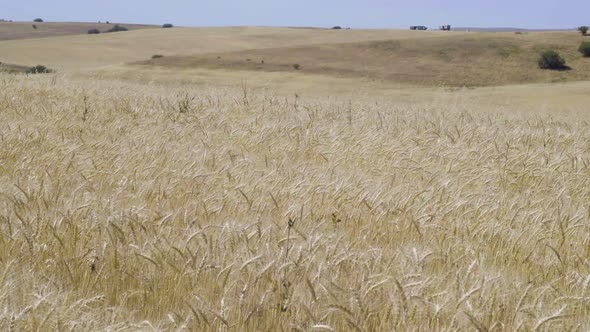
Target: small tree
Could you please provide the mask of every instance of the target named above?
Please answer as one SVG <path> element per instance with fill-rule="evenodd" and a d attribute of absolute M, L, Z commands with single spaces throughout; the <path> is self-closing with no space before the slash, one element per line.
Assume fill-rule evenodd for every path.
<path fill-rule="evenodd" d="M 343 28 L 340 26 L 335 26 L 331 28 L 334 30 L 339 30 Z"/>
<path fill-rule="evenodd" d="M 40 23 L 44 22 L 43 19 L 39 18 L 35 18 L 37 19 L 34 19 L 34 22 Z"/>
<path fill-rule="evenodd" d="M 116 25 L 115 26 L 108 30 L 107 32 L 117 32 L 128 31 L 128 28 L 122 26 Z"/>
<path fill-rule="evenodd" d="M 578 49 L 579 52 L 585 57 L 590 57 L 590 41 L 585 41 L 581 43 Z"/>
<path fill-rule="evenodd" d="M 566 68 L 565 64 L 565 60 L 556 52 L 552 50 L 550 50 L 542 53 L 538 60 L 538 64 L 541 69 L 562 69 Z"/>
<path fill-rule="evenodd" d="M 162 25 L 162 28 L 173 28 L 173 24 L 169 23 L 166 23 Z"/>
<path fill-rule="evenodd" d="M 89 29 L 87 33 L 90 34 L 99 34 L 101 33 L 100 30 L 99 30 L 95 28 L 93 29 Z"/>
<path fill-rule="evenodd" d="M 37 65 L 35 66 L 31 67 L 25 71 L 27 72 L 25 73 L 31 74 L 50 73 L 51 71 L 50 69 L 43 65 Z"/>
<path fill-rule="evenodd" d="M 586 36 L 589 29 L 589 27 L 587 26 L 582 26 L 578 28 L 578 31 L 584 36 Z"/>

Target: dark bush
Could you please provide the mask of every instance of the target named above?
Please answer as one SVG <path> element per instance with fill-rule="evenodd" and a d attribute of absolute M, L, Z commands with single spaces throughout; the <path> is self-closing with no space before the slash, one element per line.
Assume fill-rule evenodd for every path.
<path fill-rule="evenodd" d="M 331 28 L 334 30 L 339 30 L 343 28 L 340 26 L 335 26 Z"/>
<path fill-rule="evenodd" d="M 578 28 L 578 31 L 584 36 L 586 36 L 589 29 L 589 27 L 587 26 L 582 26 Z"/>
<path fill-rule="evenodd" d="M 36 65 L 26 70 L 26 73 L 31 74 L 51 73 L 51 70 L 45 66 L 41 65 Z"/>
<path fill-rule="evenodd" d="M 585 41 L 581 43 L 578 49 L 579 52 L 585 57 L 590 57 L 590 41 Z"/>
<path fill-rule="evenodd" d="M 152 56 L 152 60 L 153 59 L 163 58 L 165 56 L 158 54 L 156 54 Z"/>
<path fill-rule="evenodd" d="M 93 28 L 95 29 L 89 29 L 87 33 L 90 34 L 99 34 L 101 33 L 100 30 Z"/>
<path fill-rule="evenodd" d="M 300 70 L 301 68 L 302 67 L 298 64 L 293 64 L 293 68 L 296 70 Z"/>
<path fill-rule="evenodd" d="M 119 32 L 128 31 L 128 28 L 122 26 L 116 25 L 114 26 L 106 32 Z"/>
<path fill-rule="evenodd" d="M 541 69 L 564 69 L 566 68 L 565 64 L 565 60 L 556 52 L 552 50 L 550 50 L 542 53 L 538 60 L 538 64 Z"/>
<path fill-rule="evenodd" d="M 173 24 L 169 23 L 165 23 L 167 24 L 163 24 L 162 27 L 163 28 L 173 28 Z"/>
<path fill-rule="evenodd" d="M 33 29 L 37 30 L 35 29 L 37 29 L 37 25 L 34 24 L 32 25 Z"/>
<path fill-rule="evenodd" d="M 39 18 L 34 19 L 34 22 L 38 22 L 39 23 L 44 22 L 43 19 Z"/>

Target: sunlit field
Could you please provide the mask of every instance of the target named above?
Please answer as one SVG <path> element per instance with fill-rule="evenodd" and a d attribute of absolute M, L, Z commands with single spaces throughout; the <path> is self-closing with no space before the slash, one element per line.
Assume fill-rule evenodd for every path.
<path fill-rule="evenodd" d="M 185 68 L 118 63 L 140 57 L 140 52 L 119 59 L 111 48 L 102 59 L 80 70 L 86 58 L 72 54 L 44 63 L 59 68 L 55 73 L 35 75 L 0 73 L 0 330 L 7 331 L 396 331 L 474 330 L 481 331 L 584 331 L 590 329 L 590 125 L 588 81 L 472 88 L 407 85 L 352 76 L 338 77 L 317 73 L 198 67 Z M 34 47 L 31 41 L 8 41 L 15 66 L 19 47 Z M 234 35 L 215 47 L 227 50 L 245 48 Z M 72 43 L 87 36 L 45 38 L 43 43 L 70 38 Z M 121 32 L 110 41 L 114 45 L 131 36 Z M 128 32 L 134 34 L 165 33 L 156 29 Z M 579 81 L 581 77 L 558 72 L 568 80 Z M 145 60 L 155 51 L 147 45 Z"/>
<path fill-rule="evenodd" d="M 1 139 L 0 160 L 1 273 L 0 293 L 4 310 L 0 325 L 5 330 L 133 330 L 137 329 L 234 330 L 376 330 L 409 329 L 548 330 L 587 329 L 589 269 L 588 202 L 590 198 L 589 115 L 579 111 L 567 113 L 503 111 L 478 111 L 476 104 L 419 104 L 398 108 L 394 102 L 321 100 L 248 93 L 246 89 L 194 89 L 130 84 L 116 81 L 86 83 L 51 73 L 34 77 L 2 75 L 0 94 Z"/>

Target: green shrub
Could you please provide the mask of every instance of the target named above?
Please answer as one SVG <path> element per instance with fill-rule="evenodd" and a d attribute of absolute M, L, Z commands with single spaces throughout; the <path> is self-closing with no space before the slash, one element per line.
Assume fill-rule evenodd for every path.
<path fill-rule="evenodd" d="M 101 33 L 100 30 L 96 29 L 89 29 L 87 33 L 90 34 L 99 34 Z"/>
<path fill-rule="evenodd" d="M 39 23 L 44 22 L 43 19 L 39 18 L 34 19 L 34 22 L 38 22 Z"/>
<path fill-rule="evenodd" d="M 300 70 L 301 68 L 302 67 L 298 64 L 293 64 L 293 68 L 296 70 Z"/>
<path fill-rule="evenodd" d="M 35 74 L 48 73 L 52 72 L 50 69 L 43 65 L 37 65 L 32 67 L 26 70 L 26 73 L 31 74 Z"/>
<path fill-rule="evenodd" d="M 162 27 L 163 28 L 173 28 L 173 24 L 169 23 L 165 23 L 167 24 L 163 24 Z"/>
<path fill-rule="evenodd" d="M 585 57 L 590 57 L 590 41 L 585 41 L 581 43 L 578 49 L 579 52 Z"/>
<path fill-rule="evenodd" d="M 550 50 L 542 53 L 538 60 L 538 64 L 541 69 L 562 69 L 566 68 L 565 64 L 565 60 L 556 52 L 552 50 Z"/>
<path fill-rule="evenodd" d="M 116 25 L 114 26 L 106 32 L 119 32 L 128 31 L 128 28 L 122 26 Z"/>
<path fill-rule="evenodd" d="M 588 26 L 582 26 L 578 28 L 578 31 L 584 36 L 586 36 L 589 28 Z"/>
<path fill-rule="evenodd" d="M 163 58 L 165 56 L 158 54 L 156 54 L 152 56 L 152 60 L 153 59 Z"/>

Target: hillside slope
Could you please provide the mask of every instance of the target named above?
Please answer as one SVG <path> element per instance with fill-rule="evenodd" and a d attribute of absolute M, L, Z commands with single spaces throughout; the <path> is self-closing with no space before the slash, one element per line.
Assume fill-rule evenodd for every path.
<path fill-rule="evenodd" d="M 399 30 L 327 30 L 258 27 L 232 27 L 230 28 L 191 28 L 153 29 L 95 35 L 80 35 L 38 39 L 28 39 L 0 41 L 0 61 L 28 65 L 40 63 L 62 70 L 74 70 L 82 68 L 90 68 L 148 59 L 154 54 L 177 55 L 188 55 L 239 51 L 251 49 L 303 46 L 307 45 L 382 40 L 416 39 L 446 35 L 440 32 L 422 32 Z"/>
<path fill-rule="evenodd" d="M 5 40 L 15 40 L 22 39 L 41 38 L 62 36 L 87 34 L 88 30 L 93 29 L 97 29 L 101 31 L 107 31 L 115 24 L 97 23 L 65 22 L 45 22 L 41 23 L 31 22 L 0 22 L 0 41 Z M 158 26 L 150 25 L 128 24 L 119 24 L 131 30 L 159 28 Z M 33 28 L 34 24 L 37 28 Z"/>
<path fill-rule="evenodd" d="M 219 54 L 167 57 L 140 62 L 141 64 L 165 67 L 199 67 L 213 69 L 283 72 L 294 72 L 342 77 L 359 77 L 420 85 L 483 86 L 530 83 L 586 80 L 590 78 L 590 60 L 583 57 L 576 51 L 581 37 L 573 32 L 521 34 L 507 33 L 489 33 L 451 34 L 429 38 L 388 40 L 324 45 L 312 45 L 284 48 L 259 49 Z M 571 69 L 567 71 L 555 71 L 539 70 L 537 63 L 539 53 L 547 49 L 555 49 L 563 55 Z"/>

